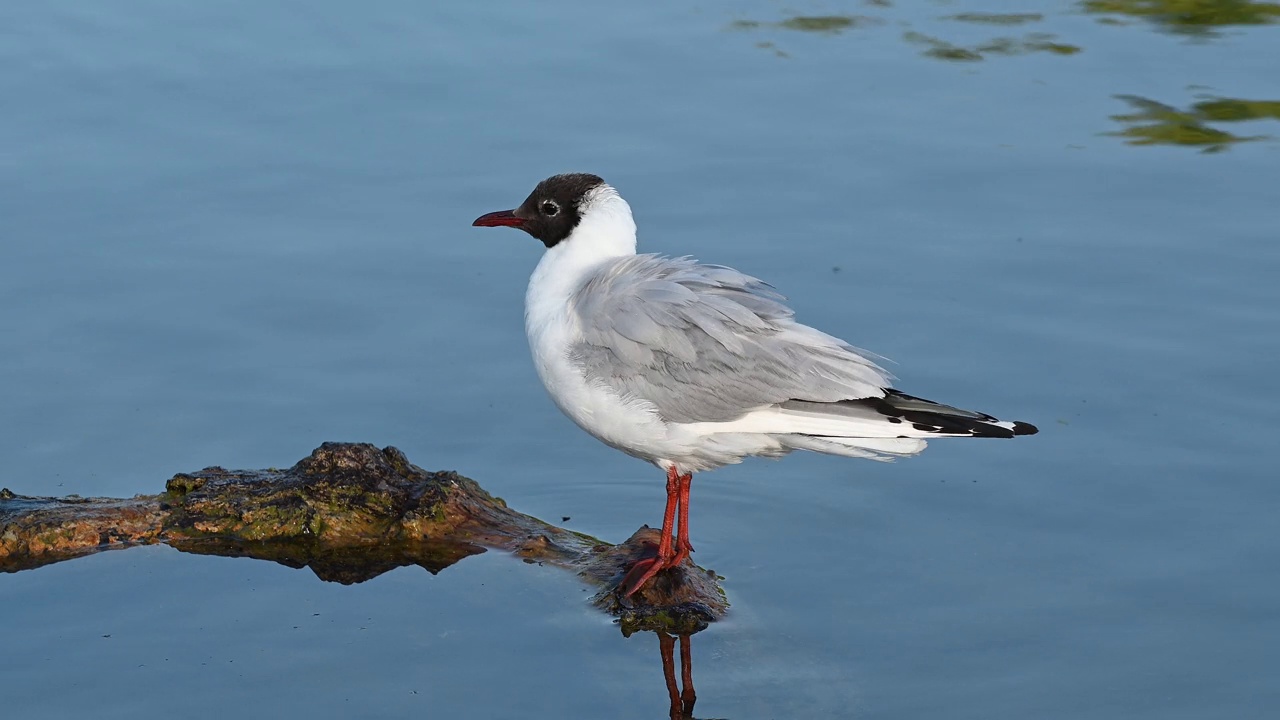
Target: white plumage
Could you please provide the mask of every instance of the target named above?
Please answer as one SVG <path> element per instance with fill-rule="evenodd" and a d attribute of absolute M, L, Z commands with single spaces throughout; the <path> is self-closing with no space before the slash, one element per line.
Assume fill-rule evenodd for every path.
<path fill-rule="evenodd" d="M 687 515 L 691 474 L 756 456 L 777 457 L 797 449 L 878 460 L 918 454 L 931 436 L 1010 437 L 1037 432 L 1034 426 L 927 401 L 892 389 L 890 375 L 866 352 L 795 320 L 783 297 L 766 283 L 727 267 L 700 264 L 691 259 L 636 254 L 636 228 L 630 208 L 614 189 L 594 175 L 574 174 L 547 178 L 516 210 L 490 213 L 474 221 L 477 226 L 516 226 L 542 241 L 548 249 L 532 274 L 526 296 L 526 331 L 538 374 L 557 406 L 584 430 L 609 445 L 666 470 L 668 496 L 658 557 L 638 563 L 628 581 L 630 595 L 661 569 L 680 564 L 692 549 L 688 539 Z M 678 541 L 670 542 L 677 511 L 681 516 Z"/>
<path fill-rule="evenodd" d="M 921 429 L 869 409 L 837 402 L 886 397 L 892 378 L 868 353 L 795 320 L 783 297 L 762 281 L 726 267 L 700 264 L 691 259 L 636 254 L 636 228 L 629 205 L 611 186 L 600 184 L 584 194 L 579 205 L 581 219 L 566 237 L 549 247 L 531 277 L 526 297 L 526 329 L 537 372 L 558 407 L 582 428 L 612 447 L 680 473 L 703 471 L 755 455 L 775 457 L 797 449 L 882 460 L 919 453 L 927 446 L 923 438 L 974 433 Z M 1014 426 L 974 412 L 965 415 L 1011 431 Z M 788 406 L 789 401 L 805 401 L 804 408 Z"/>

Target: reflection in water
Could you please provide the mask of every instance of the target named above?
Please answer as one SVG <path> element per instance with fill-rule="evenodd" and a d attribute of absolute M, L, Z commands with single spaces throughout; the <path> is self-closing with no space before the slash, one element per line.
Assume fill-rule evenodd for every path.
<path fill-rule="evenodd" d="M 424 568 L 433 575 L 464 558 L 484 552 L 484 548 L 466 543 L 438 541 L 426 541 L 410 543 L 381 543 L 358 547 L 329 547 L 315 542 L 264 541 L 256 542 L 222 538 L 176 541 L 172 546 L 183 552 L 232 557 L 246 557 L 279 563 L 295 569 L 308 568 L 321 580 L 349 585 L 364 582 L 396 568 L 414 565 Z M 672 720 L 691 720 L 696 697 L 692 676 L 691 635 L 658 631 L 659 652 Z M 647 632 L 628 634 L 624 625 L 624 633 L 632 637 L 647 636 Z M 676 645 L 679 649 L 677 665 Z"/>
<path fill-rule="evenodd" d="M 484 552 L 484 548 L 467 543 L 444 541 L 425 541 L 409 543 L 377 543 L 361 546 L 334 547 L 314 542 L 276 541 L 254 541 L 212 537 L 172 542 L 174 548 L 184 552 L 231 557 L 245 557 L 274 562 L 296 569 L 308 568 L 322 581 L 350 585 L 364 582 L 396 568 L 414 565 L 424 568 L 433 575 L 467 557 Z M 692 676 L 691 635 L 656 631 L 662 670 L 669 701 L 670 717 L 674 720 L 691 720 L 696 697 Z M 628 637 L 647 636 L 648 632 L 634 632 L 622 623 L 623 634 Z M 676 645 L 679 649 L 677 665 Z"/>
<path fill-rule="evenodd" d="M 1207 98 L 1183 110 L 1139 96 L 1117 95 L 1134 108 L 1133 112 L 1110 116 L 1128 127 L 1103 134 L 1120 137 L 1129 145 L 1180 145 L 1198 147 L 1205 153 L 1221 152 L 1236 144 L 1269 139 L 1267 134 L 1240 135 L 1208 124 L 1254 120 L 1280 120 L 1280 101 Z M 1280 3 L 1245 0 L 1086 0 L 1080 4 L 1087 12 L 1141 17 L 1178 32 L 1212 34 L 1214 27 L 1280 23 Z M 910 29 L 901 35 L 907 43 L 923 47 L 922 56 L 953 62 L 978 62 L 993 56 L 1014 56 L 1042 53 L 1073 55 L 1082 51 L 1080 46 L 1061 42 L 1054 34 L 1037 32 L 1015 37 L 998 37 L 973 45 L 961 45 Z M 731 24 L 729 29 L 750 31 L 774 29 L 799 31 L 837 36 L 846 30 L 887 23 L 883 18 L 845 15 L 815 16 L 801 15 L 775 22 L 740 20 Z M 1041 13 L 960 12 L 940 19 L 990 26 L 1019 26 L 1046 20 Z M 757 42 L 757 47 L 770 50 L 780 57 L 790 57 L 772 42 Z M 890 9 L 889 2 L 871 4 Z"/>
<path fill-rule="evenodd" d="M 735 21 L 728 26 L 732 30 L 752 30 L 764 28 L 777 28 L 789 30 L 836 35 L 851 28 L 882 24 L 883 20 L 866 16 L 796 16 L 779 22 L 762 22 L 746 20 Z"/>
<path fill-rule="evenodd" d="M 990 55 L 1000 55 L 1009 56 L 1045 52 L 1062 55 L 1070 55 L 1082 51 L 1078 46 L 1057 42 L 1054 35 L 1047 33 L 1030 33 L 1020 38 L 998 37 L 972 47 L 957 46 L 941 39 L 912 31 L 904 33 L 903 38 L 908 42 L 928 46 L 923 53 L 925 56 L 952 61 L 979 61 Z"/>
<path fill-rule="evenodd" d="M 466 543 L 435 541 L 372 544 L 368 546 L 333 548 L 314 543 L 279 541 L 250 542 L 232 539 L 210 538 L 175 542 L 172 547 L 184 552 L 232 557 L 246 557 L 279 563 L 295 569 L 308 568 L 321 580 L 349 585 L 363 582 L 396 568 L 417 565 L 434 574 L 466 557 L 484 552 L 484 548 Z M 671 720 L 692 720 L 696 694 L 692 678 L 691 635 L 657 631 L 662 672 L 667 692 Z M 629 637 L 648 636 L 647 632 L 630 634 L 625 632 Z M 676 645 L 679 649 L 677 665 Z"/>
<path fill-rule="evenodd" d="M 691 635 L 674 636 L 658 631 L 658 636 L 663 672 L 670 704 L 670 719 L 675 720 L 694 720 L 692 713 L 697 698 L 692 679 L 691 646 Z M 677 680 L 674 649 L 678 639 L 680 649 L 679 684 Z"/>
<path fill-rule="evenodd" d="M 1221 121 L 1237 121 L 1261 119 L 1269 119 L 1280 120 L 1280 101 L 1263 101 L 1243 100 L 1228 98 L 1217 98 L 1217 99 L 1198 102 L 1193 105 L 1194 111 L 1210 120 Z"/>
<path fill-rule="evenodd" d="M 909 43 L 928 46 L 922 54 L 928 57 L 952 61 L 979 61 L 990 55 L 1010 56 L 1044 52 L 1062 55 L 1071 55 L 1081 51 L 1081 47 L 1059 42 L 1054 35 L 1047 33 L 1029 33 L 1020 38 L 1010 37 L 997 37 L 973 46 L 959 46 L 936 37 L 909 30 L 902 37 Z M 730 23 L 729 30 L 749 31 L 776 29 L 831 35 L 838 35 L 846 30 L 886 24 L 886 19 L 857 15 L 839 15 L 813 16 L 801 15 L 775 22 L 740 20 Z M 978 24 L 1011 26 L 1041 21 L 1044 15 L 1032 13 L 998 13 L 969 12 L 948 16 L 942 19 Z M 790 57 L 772 42 L 759 42 L 757 47 L 774 51 L 779 57 Z"/>
<path fill-rule="evenodd" d="M 1168 31 L 1203 36 L 1213 36 L 1221 26 L 1280 24 L 1280 3 L 1250 0 L 1084 0 L 1079 5 L 1087 12 L 1106 16 L 1099 21 L 1120 24 L 1113 16 L 1122 15 L 1147 20 Z M 773 28 L 835 35 L 852 28 L 886 24 L 886 20 L 878 17 L 861 15 L 799 15 L 776 22 L 763 22 L 751 20 L 737 20 L 728 26 L 734 30 L 751 30 Z M 1044 21 L 1045 16 L 1040 13 L 960 12 L 940 19 L 976 24 L 1012 26 Z M 890 3 L 873 3 L 876 7 L 889 8 Z"/>
<path fill-rule="evenodd" d="M 396 568 L 417 565 L 434 575 L 464 558 L 485 552 L 483 547 L 463 542 L 427 540 L 411 542 L 380 542 L 357 546 L 336 546 L 315 542 L 285 540 L 249 541 L 232 538 L 211 537 L 206 539 L 170 541 L 169 545 L 182 552 L 229 557 L 245 557 L 278 563 L 294 569 L 308 568 L 322 581 L 351 585 L 367 581 Z"/>
<path fill-rule="evenodd" d="M 1271 119 L 1280 121 L 1280 101 L 1263 101 L 1226 98 L 1213 98 L 1194 103 L 1189 109 L 1183 110 L 1139 96 L 1121 94 L 1118 98 L 1130 104 L 1136 112 L 1111 116 L 1115 120 L 1128 124 L 1127 128 L 1106 134 L 1125 138 L 1129 145 L 1183 145 L 1201 147 L 1204 153 L 1220 152 L 1237 143 L 1269 139 L 1266 135 L 1242 136 L 1208 126 L 1207 122 L 1230 122 Z"/>
<path fill-rule="evenodd" d="M 1081 3 L 1084 10 L 1091 13 L 1128 15 L 1151 21 L 1163 29 L 1173 32 L 1205 36 L 1216 35 L 1216 27 L 1238 25 L 1259 25 L 1280 22 L 1280 4 L 1247 0 L 1086 0 Z"/>
<path fill-rule="evenodd" d="M 466 543 L 430 541 L 411 543 L 382 543 L 361 547 L 327 548 L 321 544 L 280 541 L 251 542 L 220 538 L 174 542 L 173 547 L 184 552 L 232 557 L 246 557 L 279 563 L 295 569 L 308 568 L 321 580 L 349 585 L 364 582 L 396 568 L 417 565 L 434 575 L 464 558 L 484 552 L 484 548 Z M 692 678 L 691 634 L 674 635 L 657 630 L 662 671 L 668 695 L 671 720 L 694 720 L 692 713 L 697 698 Z M 679 662 L 677 666 L 675 647 L 679 645 Z M 629 637 L 647 636 L 648 632 L 641 632 Z"/>
<path fill-rule="evenodd" d="M 948 16 L 944 19 L 981 24 L 1006 25 L 1019 25 L 1043 20 L 1044 16 L 1038 13 L 998 13 L 976 12 L 966 12 Z"/>

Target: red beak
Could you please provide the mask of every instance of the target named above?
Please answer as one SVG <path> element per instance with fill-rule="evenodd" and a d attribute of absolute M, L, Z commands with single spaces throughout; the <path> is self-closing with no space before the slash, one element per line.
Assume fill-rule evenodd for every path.
<path fill-rule="evenodd" d="M 515 215 L 513 211 L 507 210 L 503 211 L 492 212 L 481 216 L 473 222 L 473 226 L 480 226 L 491 227 L 495 226 L 522 227 L 526 221 L 522 218 Z"/>

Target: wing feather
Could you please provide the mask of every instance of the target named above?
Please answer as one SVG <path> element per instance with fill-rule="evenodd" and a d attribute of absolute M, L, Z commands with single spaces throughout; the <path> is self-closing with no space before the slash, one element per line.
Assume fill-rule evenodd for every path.
<path fill-rule="evenodd" d="M 691 259 L 638 255 L 605 264 L 582 285 L 570 301 L 583 337 L 569 352 L 589 381 L 605 384 L 625 396 L 649 401 L 664 419 L 673 422 L 719 422 L 737 419 L 753 410 L 793 400 L 821 403 L 884 396 L 892 377 L 863 352 L 838 339 L 796 322 L 782 295 L 762 281 L 724 266 L 702 265 Z"/>

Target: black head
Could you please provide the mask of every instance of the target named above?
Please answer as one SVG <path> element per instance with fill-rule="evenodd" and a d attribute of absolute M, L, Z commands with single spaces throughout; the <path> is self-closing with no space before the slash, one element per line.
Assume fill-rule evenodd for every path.
<path fill-rule="evenodd" d="M 583 173 L 571 173 L 552 176 L 540 182 L 522 204 L 514 210 L 488 213 L 475 220 L 472 226 L 507 226 L 521 229 L 543 242 L 549 249 L 566 238 L 580 222 L 582 206 L 585 196 L 592 190 L 604 184 L 603 180 L 596 175 Z"/>

